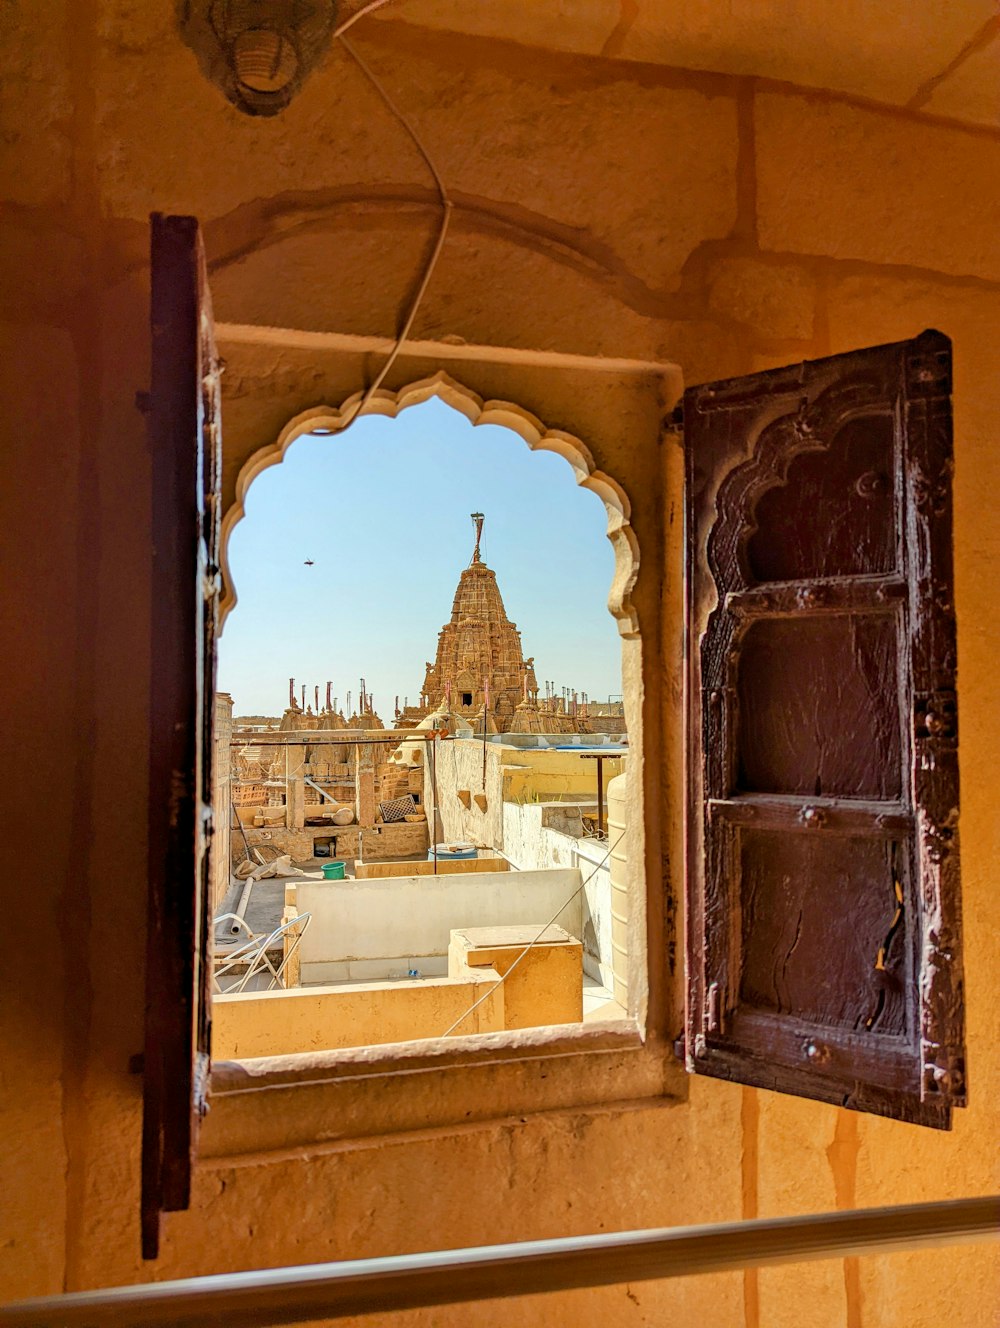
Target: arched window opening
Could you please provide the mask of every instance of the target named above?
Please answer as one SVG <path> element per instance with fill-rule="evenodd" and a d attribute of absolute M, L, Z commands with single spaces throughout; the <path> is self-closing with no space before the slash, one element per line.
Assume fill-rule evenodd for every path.
<path fill-rule="evenodd" d="M 265 460 L 248 463 L 238 512 L 223 526 L 230 612 L 220 644 L 216 736 L 216 820 L 229 829 L 215 855 L 213 1057 L 231 1060 L 628 1017 L 627 697 L 623 697 L 620 636 L 637 637 L 628 599 L 636 564 L 623 497 L 572 440 L 504 427 L 512 418 L 477 419 L 426 393 L 398 419 L 367 415 L 338 437 L 334 412 L 312 411 L 290 424 Z"/>

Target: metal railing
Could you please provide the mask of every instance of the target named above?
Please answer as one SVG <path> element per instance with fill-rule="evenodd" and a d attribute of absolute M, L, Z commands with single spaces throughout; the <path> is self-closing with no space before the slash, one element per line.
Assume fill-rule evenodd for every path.
<path fill-rule="evenodd" d="M 68 1294 L 0 1307 L 0 1328 L 205 1328 L 244 1328 L 248 1324 L 275 1326 L 403 1310 L 717 1272 L 802 1261 L 880 1254 L 996 1238 L 1000 1232 L 1000 1196 L 712 1225 L 606 1234 L 226 1274 Z"/>

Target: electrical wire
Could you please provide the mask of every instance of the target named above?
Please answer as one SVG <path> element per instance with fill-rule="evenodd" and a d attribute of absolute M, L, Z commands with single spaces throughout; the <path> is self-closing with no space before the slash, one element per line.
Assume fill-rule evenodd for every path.
<path fill-rule="evenodd" d="M 373 0 L 333 30 L 333 37 L 340 40 L 342 46 L 372 86 L 386 107 L 402 126 L 412 141 L 431 174 L 438 192 L 442 210 L 440 223 L 435 242 L 401 329 L 389 354 L 370 385 L 365 390 L 347 419 L 340 424 L 337 432 L 341 432 L 350 426 L 366 408 L 388 375 L 410 333 L 442 251 L 448 231 L 453 207 L 444 182 L 433 160 L 410 121 L 394 102 L 374 72 L 343 34 L 361 17 L 389 2 L 389 0 Z"/>
<path fill-rule="evenodd" d="M 332 38 L 337 39 L 359 20 L 367 14 L 383 7 L 391 0 L 371 0 L 333 29 Z"/>
<path fill-rule="evenodd" d="M 410 121 L 393 101 L 379 79 L 344 35 L 357 21 L 369 13 L 384 7 L 391 0 L 371 0 L 334 29 L 331 37 L 338 40 L 370 83 L 386 107 L 407 132 L 433 177 L 439 196 L 442 209 L 441 221 L 433 248 L 402 327 L 390 352 L 375 378 L 360 398 L 349 418 L 340 425 L 338 433 L 348 428 L 367 406 L 386 378 L 410 333 L 442 251 L 448 231 L 453 207 L 444 182 L 433 160 Z M 555 920 L 574 900 L 609 859 L 613 849 L 624 835 L 624 830 L 602 859 L 517 957 L 501 978 L 442 1034 L 446 1038 L 481 1004 L 490 997 L 538 943 Z"/>
<path fill-rule="evenodd" d="M 504 974 L 455 1021 L 441 1036 L 448 1037 L 477 1008 L 493 995 L 525 957 L 541 940 L 545 933 L 558 917 L 585 888 L 597 873 L 608 861 L 614 849 L 624 836 L 626 830 L 622 830 L 617 839 L 609 847 L 601 861 L 596 864 L 591 872 L 564 902 L 517 957 Z"/>

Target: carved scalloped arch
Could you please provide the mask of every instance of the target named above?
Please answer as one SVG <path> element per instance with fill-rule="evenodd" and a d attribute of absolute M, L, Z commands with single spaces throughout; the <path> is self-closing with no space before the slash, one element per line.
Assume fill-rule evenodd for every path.
<path fill-rule="evenodd" d="M 577 484 L 596 493 L 604 503 L 608 515 L 607 534 L 614 552 L 615 568 L 607 605 L 623 637 L 635 637 L 640 630 L 631 597 L 639 569 L 639 549 L 630 521 L 630 502 L 624 490 L 613 478 L 597 468 L 590 450 L 581 440 L 565 431 L 550 429 L 532 413 L 509 401 L 486 400 L 441 370 L 394 391 L 381 389 L 367 402 L 362 413 L 397 417 L 403 410 L 436 397 L 465 416 L 473 425 L 498 424 L 514 432 L 533 450 L 551 451 L 563 457 L 573 470 Z M 251 484 L 264 470 L 281 462 L 294 440 L 321 427 L 336 435 L 352 423 L 364 394 L 357 391 L 338 406 L 324 405 L 309 408 L 290 419 L 273 442 L 257 450 L 242 467 L 236 480 L 236 498 L 222 517 L 220 558 L 222 583 L 220 627 L 238 602 L 229 564 L 228 551 L 231 533 L 245 514 L 245 498 Z"/>
<path fill-rule="evenodd" d="M 757 505 L 765 493 L 788 482 L 790 468 L 801 455 L 829 450 L 835 421 L 838 426 L 857 415 L 869 414 L 884 398 L 883 386 L 864 377 L 839 383 L 821 393 L 811 404 L 803 400 L 796 411 L 788 412 L 771 422 L 762 432 L 751 456 L 726 477 L 716 499 L 716 516 L 708 544 L 708 564 L 720 595 L 749 586 L 752 581 L 746 561 L 748 543 L 757 530 Z"/>

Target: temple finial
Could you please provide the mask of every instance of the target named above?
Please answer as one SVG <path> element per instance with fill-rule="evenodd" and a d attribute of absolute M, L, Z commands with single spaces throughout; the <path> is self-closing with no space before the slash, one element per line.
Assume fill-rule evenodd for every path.
<path fill-rule="evenodd" d="M 476 563 L 481 562 L 480 547 L 482 532 L 484 521 L 484 514 L 480 512 L 476 512 L 470 515 L 476 532 L 476 537 L 474 550 L 471 562 Z"/>

